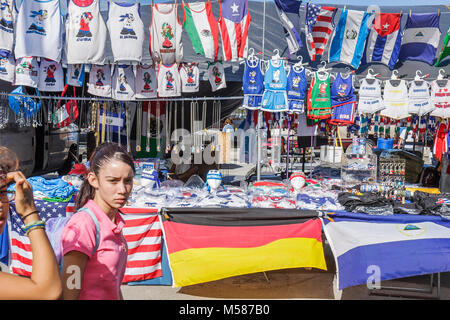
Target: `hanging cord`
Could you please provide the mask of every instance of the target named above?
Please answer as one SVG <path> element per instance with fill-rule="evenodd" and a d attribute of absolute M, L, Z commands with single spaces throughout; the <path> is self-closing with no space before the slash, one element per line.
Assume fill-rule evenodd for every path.
<path fill-rule="evenodd" d="M 148 103 L 147 113 L 146 130 L 146 151 L 147 153 L 150 152 L 150 145 L 151 127 L 150 129 L 151 121 L 151 103 Z"/>
<path fill-rule="evenodd" d="M 136 117 L 136 151 L 139 152 L 141 151 L 141 146 L 142 126 L 142 103 L 140 100 L 137 104 Z"/>
<path fill-rule="evenodd" d="M 132 126 L 131 119 L 131 111 L 129 107 L 125 106 L 126 120 L 126 142 L 127 150 L 130 154 L 131 152 L 131 145 L 130 141 L 131 133 L 131 124 Z"/>
<path fill-rule="evenodd" d="M 106 121 L 106 102 L 104 102 L 103 105 L 102 123 L 101 141 L 101 143 L 104 143 L 105 139 Z"/>
<path fill-rule="evenodd" d="M 160 125 L 161 119 L 161 106 L 159 101 L 157 101 L 156 108 L 156 117 L 157 115 L 156 124 L 156 147 L 157 153 L 159 153 L 161 148 L 161 136 L 160 138 L 161 130 L 161 123 Z M 167 118 L 167 113 L 166 116 Z"/>

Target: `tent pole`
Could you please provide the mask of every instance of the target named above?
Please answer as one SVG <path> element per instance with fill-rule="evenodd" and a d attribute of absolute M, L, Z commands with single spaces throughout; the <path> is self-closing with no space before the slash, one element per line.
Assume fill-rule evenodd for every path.
<path fill-rule="evenodd" d="M 258 110 L 257 135 L 257 179 L 259 182 L 261 175 L 261 131 L 260 133 L 261 125 L 261 115 L 262 115 L 260 110 Z M 265 55 L 265 31 L 266 9 L 266 0 L 264 0 L 263 15 L 263 26 L 262 47 L 262 59 L 264 59 Z"/>

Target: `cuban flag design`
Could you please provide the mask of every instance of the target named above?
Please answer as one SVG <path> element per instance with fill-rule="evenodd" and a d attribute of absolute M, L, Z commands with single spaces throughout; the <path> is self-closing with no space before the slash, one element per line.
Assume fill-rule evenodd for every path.
<path fill-rule="evenodd" d="M 433 65 L 440 39 L 441 33 L 439 26 L 439 13 L 425 13 L 423 14 L 412 14 L 408 15 L 399 56 L 400 61 L 410 60 L 417 61 L 421 61 Z"/>
<path fill-rule="evenodd" d="M 366 43 L 366 47 L 362 62 L 363 64 L 370 63 L 380 63 L 388 66 L 392 70 L 398 60 L 402 40 L 401 21 L 401 13 L 378 13 L 374 20 Z"/>

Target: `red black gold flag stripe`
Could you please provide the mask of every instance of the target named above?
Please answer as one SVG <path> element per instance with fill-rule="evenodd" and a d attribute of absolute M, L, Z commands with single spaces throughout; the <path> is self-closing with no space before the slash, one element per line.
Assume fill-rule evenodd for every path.
<path fill-rule="evenodd" d="M 298 210 L 271 210 L 259 209 L 255 211 L 246 209 L 245 211 L 236 210 L 196 209 L 194 214 L 189 211 L 168 210 L 163 216 L 163 230 L 166 241 L 174 288 L 211 281 L 244 274 L 280 269 L 304 267 L 310 267 L 326 270 L 326 266 L 322 242 L 322 227 L 321 220 L 317 218 L 317 213 L 310 212 L 306 215 L 300 215 Z"/>

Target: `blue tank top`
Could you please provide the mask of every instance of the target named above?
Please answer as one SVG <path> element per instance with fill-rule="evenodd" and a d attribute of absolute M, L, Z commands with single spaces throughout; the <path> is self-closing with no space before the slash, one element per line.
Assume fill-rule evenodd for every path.
<path fill-rule="evenodd" d="M 279 66 L 274 66 L 271 59 L 269 61 L 269 66 L 265 74 L 264 79 L 264 88 L 267 90 L 282 91 L 286 91 L 287 81 L 287 77 L 286 72 L 284 68 L 284 60 L 278 60 Z"/>
<path fill-rule="evenodd" d="M 293 99 L 304 100 L 307 88 L 307 81 L 304 68 L 298 68 L 294 66 L 291 66 L 290 69 L 287 80 L 287 95 L 288 99 Z"/>
<path fill-rule="evenodd" d="M 352 75 L 348 76 L 347 78 L 343 78 L 339 72 L 330 89 L 332 106 L 337 106 L 350 103 L 352 102 L 356 102 L 356 97 L 353 86 Z"/>
<path fill-rule="evenodd" d="M 252 67 L 246 60 L 245 67 L 243 78 L 243 93 L 247 95 L 256 94 L 262 94 L 264 90 L 264 78 L 260 66 L 260 61 L 258 58 L 256 66 Z"/>

